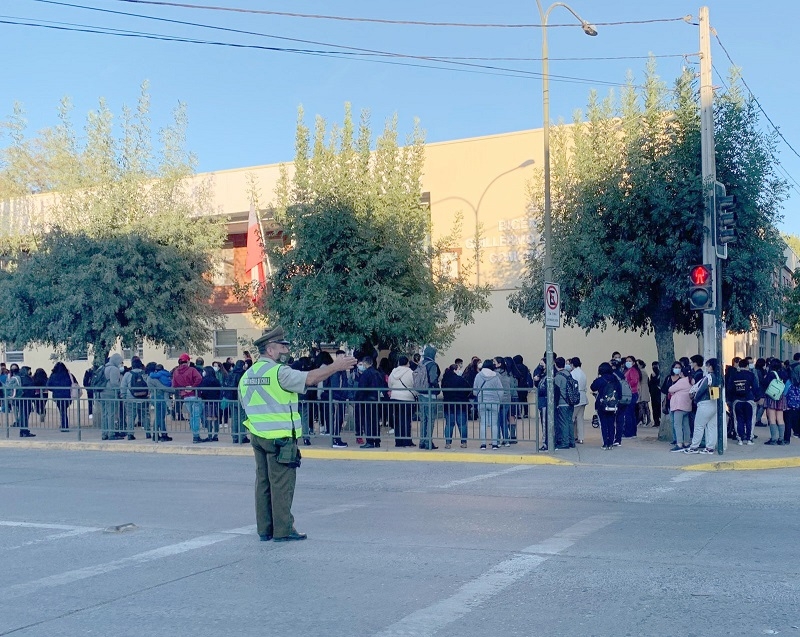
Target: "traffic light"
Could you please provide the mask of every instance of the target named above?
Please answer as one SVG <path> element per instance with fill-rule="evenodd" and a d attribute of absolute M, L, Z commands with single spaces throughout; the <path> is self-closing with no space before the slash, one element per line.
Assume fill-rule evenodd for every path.
<path fill-rule="evenodd" d="M 714 203 L 716 235 L 716 246 L 723 246 L 736 240 L 735 215 L 733 211 L 736 201 L 735 197 L 726 195 L 726 187 L 720 182 L 715 182 L 715 192 Z"/>
<path fill-rule="evenodd" d="M 690 268 L 689 278 L 690 282 L 689 291 L 689 297 L 690 309 L 695 310 L 708 310 L 713 308 L 713 286 L 712 267 L 709 263 L 702 265 L 695 265 Z"/>

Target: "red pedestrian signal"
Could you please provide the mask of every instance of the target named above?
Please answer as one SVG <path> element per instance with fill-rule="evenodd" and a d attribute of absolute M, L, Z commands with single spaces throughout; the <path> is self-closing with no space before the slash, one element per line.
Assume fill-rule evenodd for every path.
<path fill-rule="evenodd" d="M 690 309 L 702 311 L 713 309 L 713 291 L 712 268 L 710 264 L 691 266 L 689 274 L 689 299 Z"/>
<path fill-rule="evenodd" d="M 705 286 L 712 276 L 707 266 L 703 265 L 699 265 L 692 268 L 690 276 L 692 284 L 696 286 Z"/>

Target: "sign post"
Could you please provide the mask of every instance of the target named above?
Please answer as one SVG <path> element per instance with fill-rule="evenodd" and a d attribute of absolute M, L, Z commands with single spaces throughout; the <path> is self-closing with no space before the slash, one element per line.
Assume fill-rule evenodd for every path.
<path fill-rule="evenodd" d="M 553 381 L 553 329 L 560 327 L 560 288 L 559 284 L 545 281 L 544 290 L 545 324 L 546 330 L 546 359 L 547 407 L 545 448 L 550 451 L 555 447 L 554 428 L 554 413 L 555 406 Z"/>

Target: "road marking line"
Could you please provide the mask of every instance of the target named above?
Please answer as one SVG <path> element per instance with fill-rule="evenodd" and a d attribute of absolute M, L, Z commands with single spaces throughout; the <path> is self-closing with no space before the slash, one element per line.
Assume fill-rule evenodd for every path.
<path fill-rule="evenodd" d="M 102 529 L 78 529 L 70 531 L 65 531 L 61 533 L 49 535 L 43 538 L 28 541 L 18 545 L 7 547 L 0 547 L 0 551 L 10 551 L 43 543 L 83 535 L 88 533 L 100 531 Z"/>
<path fill-rule="evenodd" d="M 300 513 L 300 515 L 307 516 L 328 516 L 351 511 L 360 508 L 366 507 L 368 505 L 361 503 L 354 503 L 352 504 L 347 504 L 337 505 L 305 513 Z"/>
<path fill-rule="evenodd" d="M 69 531 L 77 531 L 90 532 L 103 530 L 101 528 L 69 525 L 51 524 L 10 521 L 0 521 L 0 526 L 34 528 L 49 529 Z"/>
<path fill-rule="evenodd" d="M 231 539 L 236 536 L 255 534 L 257 525 L 248 525 L 206 535 L 113 561 L 57 574 L 29 582 L 10 586 L 0 590 L 0 599 L 12 599 L 35 593 L 41 590 L 69 584 L 131 566 L 136 566 L 201 548 Z M 66 533 L 50 536 L 51 539 L 104 530 L 100 528 L 20 522 L 0 521 L 0 526 L 57 529 L 66 531 Z M 305 515 L 331 515 L 366 506 L 365 504 L 343 504 L 313 511 Z"/>
<path fill-rule="evenodd" d="M 706 474 L 706 472 L 698 471 L 699 472 L 683 473 L 681 474 L 672 478 L 671 477 L 671 482 L 680 483 L 689 481 L 695 478 Z"/>
<path fill-rule="evenodd" d="M 522 465 L 517 465 L 504 470 L 473 476 L 469 478 L 454 480 L 437 486 L 438 489 L 443 489 L 484 480 L 487 479 L 501 476 L 507 474 L 524 470 L 529 470 L 532 466 Z"/>
<path fill-rule="evenodd" d="M 206 535 L 175 544 L 162 547 L 117 560 L 73 570 L 42 578 L 29 582 L 10 586 L 0 590 L 0 599 L 11 599 L 33 594 L 43 590 L 65 585 L 118 570 L 130 566 L 136 566 L 202 548 L 231 539 L 234 535 L 225 532 Z"/>
<path fill-rule="evenodd" d="M 496 595 L 518 580 L 524 577 L 552 556 L 565 550 L 581 539 L 616 521 L 620 517 L 614 513 L 590 517 L 562 531 L 538 544 L 529 546 L 510 558 L 498 564 L 485 573 L 463 585 L 456 593 L 449 597 L 412 613 L 378 633 L 378 637 L 427 637 L 433 635 L 446 626 L 466 615 L 474 609 L 488 602 L 491 597 Z"/>

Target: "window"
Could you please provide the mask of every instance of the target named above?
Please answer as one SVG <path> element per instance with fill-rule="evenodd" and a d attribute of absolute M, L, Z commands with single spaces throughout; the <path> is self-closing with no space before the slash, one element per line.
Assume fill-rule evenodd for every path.
<path fill-rule="evenodd" d="M 758 347 L 758 358 L 766 358 L 766 347 L 767 333 L 765 330 L 761 330 L 759 334 Z"/>
<path fill-rule="evenodd" d="M 774 357 L 776 353 L 777 335 L 778 334 L 772 333 L 770 335 L 770 355 Z"/>
<path fill-rule="evenodd" d="M 214 333 L 214 346 L 213 355 L 215 359 L 224 359 L 228 357 L 236 358 L 238 354 L 238 334 L 236 329 L 229 330 L 216 330 Z"/>
<path fill-rule="evenodd" d="M 24 363 L 24 352 L 23 347 L 12 343 L 5 343 L 5 361 L 8 363 Z"/>
<path fill-rule="evenodd" d="M 122 351 L 122 355 L 124 360 L 129 360 L 136 356 L 141 359 L 144 355 L 143 350 L 143 344 L 140 340 L 140 342 L 134 345 L 134 347 L 129 347 L 123 344 Z"/>
<path fill-rule="evenodd" d="M 168 359 L 177 359 L 182 353 L 187 352 L 187 349 L 183 347 L 166 347 L 166 355 Z"/>
<path fill-rule="evenodd" d="M 234 248 L 232 243 L 226 243 L 223 247 L 215 253 L 212 279 L 214 286 L 231 286 L 235 283 L 234 260 Z"/>

